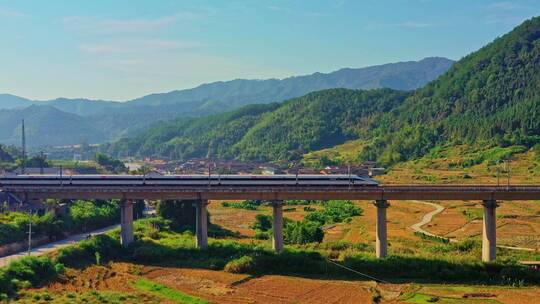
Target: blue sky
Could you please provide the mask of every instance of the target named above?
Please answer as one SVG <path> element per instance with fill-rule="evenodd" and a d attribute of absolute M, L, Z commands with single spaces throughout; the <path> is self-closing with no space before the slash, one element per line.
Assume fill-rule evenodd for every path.
<path fill-rule="evenodd" d="M 416 60 L 429 56 L 441 56 L 457 59 L 481 47 L 532 16 L 540 15 L 540 0 L 505 1 L 471 0 L 373 0 L 237 1 L 233 0 L 209 1 L 65 0 L 46 1 L 36 0 L 0 1 L 0 92 L 36 99 L 46 99 L 58 97 L 80 97 L 114 100 L 125 100 L 148 94 L 192 87 L 205 82 L 238 78 L 279 78 L 316 72 L 328 72 L 345 67 L 360 67 L 399 61 Z"/>

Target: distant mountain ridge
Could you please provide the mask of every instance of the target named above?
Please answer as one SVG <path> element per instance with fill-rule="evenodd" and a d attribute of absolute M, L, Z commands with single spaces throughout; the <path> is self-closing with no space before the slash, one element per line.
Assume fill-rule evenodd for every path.
<path fill-rule="evenodd" d="M 360 161 L 376 161 L 385 166 L 421 157 L 429 153 L 437 154 L 444 147 L 466 145 L 477 151 L 483 151 L 487 148 L 502 148 L 514 146 L 513 151 L 526 151 L 532 148 L 540 152 L 540 17 L 534 17 L 477 51 L 456 62 L 447 72 L 418 90 L 405 92 L 388 89 L 362 90 L 334 89 L 318 91 L 268 107 L 243 107 L 237 110 L 203 118 L 180 119 L 154 127 L 136 136 L 103 146 L 104 151 L 120 156 L 130 155 L 167 157 L 184 159 L 192 157 L 218 157 L 248 160 L 281 161 L 300 160 L 306 153 L 342 144 L 353 139 L 360 148 L 355 158 Z M 463 160 L 463 166 L 484 162 L 483 154 L 479 153 Z M 504 159 L 510 155 L 500 152 L 495 158 Z"/>
<path fill-rule="evenodd" d="M 389 88 L 397 90 L 414 90 L 435 79 L 450 67 L 455 61 L 440 57 L 429 57 L 418 61 L 411 61 L 385 64 L 362 68 L 346 68 L 330 73 L 315 73 L 310 75 L 289 77 L 284 79 L 252 80 L 239 79 L 223 82 L 216 82 L 202 85 L 192 89 L 149 95 L 130 101 L 131 104 L 158 105 L 199 101 L 204 102 L 217 101 L 231 103 L 263 103 L 274 102 L 302 96 L 310 92 L 326 89 L 335 88 L 363 89 L 384 88 Z"/>
<path fill-rule="evenodd" d="M 100 142 L 106 139 L 105 134 L 90 121 L 78 115 L 61 111 L 52 106 L 44 105 L 32 105 L 23 109 L 0 110 L 0 142 L 10 144 L 20 144 L 21 140 L 21 120 L 25 118 L 26 140 L 33 146 L 40 146 L 69 145 L 78 144 L 82 142 Z"/>
<path fill-rule="evenodd" d="M 13 122 L 12 117 L 21 117 L 29 112 L 24 111 L 28 106 L 52 107 L 67 114 L 76 115 L 83 125 L 88 124 L 94 125 L 80 134 L 70 134 L 64 143 L 61 139 L 50 141 L 60 145 L 77 143 L 77 139 L 90 143 L 98 143 L 135 134 L 159 121 L 171 120 L 180 117 L 199 117 L 233 110 L 246 105 L 277 102 L 301 96 L 314 91 L 335 88 L 361 89 L 388 88 L 407 91 L 416 89 L 433 80 L 450 68 L 454 61 L 436 56 L 416 61 L 399 62 L 362 68 L 347 68 L 329 73 L 315 73 L 310 75 L 289 77 L 284 79 L 252 80 L 237 79 L 229 81 L 204 84 L 195 88 L 158 94 L 153 94 L 125 102 L 98 100 L 57 98 L 53 100 L 35 101 L 7 94 L 0 94 L 0 109 L 5 109 L 0 119 Z M 42 121 L 36 121 L 27 127 L 33 133 L 46 135 L 50 133 L 48 120 L 60 121 L 69 117 L 58 112 L 48 111 L 39 107 L 32 110 L 32 115 L 39 113 Z M 0 143 L 19 143 L 18 139 L 12 135 L 19 124 L 6 125 L 7 129 L 0 137 Z M 28 141 L 28 146 L 36 146 L 46 144 L 43 140 Z M 71 128 L 69 124 L 65 124 L 68 134 Z"/>

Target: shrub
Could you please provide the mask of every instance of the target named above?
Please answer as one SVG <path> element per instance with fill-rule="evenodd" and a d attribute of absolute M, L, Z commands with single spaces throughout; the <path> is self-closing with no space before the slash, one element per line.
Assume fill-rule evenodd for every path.
<path fill-rule="evenodd" d="M 304 220 L 305 221 L 291 222 L 285 225 L 284 232 L 284 242 L 287 244 L 303 244 L 315 242 L 321 242 L 324 237 L 324 233 L 320 225 L 321 223 Z"/>
<path fill-rule="evenodd" d="M 99 265 L 97 266 L 101 265 L 101 257 L 100 253 L 96 251 L 95 253 L 95 257 L 96 265 Z"/>
<path fill-rule="evenodd" d="M 224 271 L 232 273 L 246 273 L 252 271 L 254 268 L 254 262 L 252 257 L 248 256 L 243 256 L 239 258 L 231 261 L 226 264 L 224 268 Z"/>
<path fill-rule="evenodd" d="M 423 239 L 428 240 L 439 242 L 446 244 L 450 243 L 450 239 L 444 237 L 432 235 L 429 235 L 422 232 L 416 231 L 413 234 Z"/>
<path fill-rule="evenodd" d="M 161 217 L 154 217 L 150 218 L 144 219 L 134 222 L 135 234 L 135 239 L 142 239 L 143 237 L 147 237 L 153 239 L 158 239 L 160 231 L 166 231 L 170 229 L 170 225 L 171 221 L 164 219 Z"/>
<path fill-rule="evenodd" d="M 258 208 L 262 203 L 262 201 L 258 200 L 245 200 L 241 202 L 223 202 L 222 205 L 224 207 L 228 207 L 240 209 L 253 210 L 257 210 Z"/>
<path fill-rule="evenodd" d="M 9 294 L 13 293 L 14 286 L 12 280 L 8 275 L 5 268 L 0 268 L 0 293 Z"/>
<path fill-rule="evenodd" d="M 266 240 L 270 239 L 270 233 L 267 232 L 269 231 L 263 231 L 257 230 L 254 236 L 255 239 L 262 240 Z"/>
<path fill-rule="evenodd" d="M 324 225 L 326 223 L 327 219 L 327 217 L 324 211 L 318 210 L 320 211 L 315 211 L 305 216 L 305 220 L 307 220 L 319 223 L 320 225 Z"/>
<path fill-rule="evenodd" d="M 263 231 L 267 231 L 271 229 L 272 227 L 272 216 L 259 214 L 255 216 L 255 222 L 252 227 L 253 229 Z"/>
<path fill-rule="evenodd" d="M 347 241 L 341 240 L 338 241 L 326 242 L 322 244 L 321 245 L 321 249 L 331 250 L 336 251 L 341 251 L 353 247 L 353 244 Z"/>
<path fill-rule="evenodd" d="M 286 203 L 284 204 L 292 206 L 295 205 L 305 205 L 320 204 L 321 202 L 322 201 L 312 200 L 288 200 L 284 202 Z"/>
<path fill-rule="evenodd" d="M 537 145 L 534 145 L 532 149 L 534 153 L 535 157 L 537 161 L 540 161 L 540 144 L 535 144 Z"/>
<path fill-rule="evenodd" d="M 89 201 L 78 200 L 70 206 L 70 213 L 56 217 L 52 212 L 46 212 L 43 214 L 34 213 L 32 216 L 32 229 L 36 236 L 41 234 L 50 238 L 57 237 L 62 237 L 66 232 L 75 231 L 82 231 L 107 226 L 119 221 L 119 207 L 116 201 L 103 201 L 101 200 Z M 28 214 L 19 212 L 8 212 L 0 215 L 0 245 L 22 241 L 27 237 L 26 233 L 30 217 Z"/>
<path fill-rule="evenodd" d="M 8 212 L 4 214 L 0 214 L 0 244 L 6 244 L 23 240 L 26 236 L 25 232 L 28 230 L 28 222 L 29 218 L 28 214 L 23 213 L 19 212 Z"/>
<path fill-rule="evenodd" d="M 359 216 L 363 214 L 363 210 L 355 205 L 350 201 L 331 200 L 323 203 L 323 209 L 311 213 L 306 216 L 306 220 L 318 222 L 322 225 L 330 223 L 338 223 L 342 222 L 348 218 L 355 216 Z"/>
<path fill-rule="evenodd" d="M 98 235 L 86 240 L 82 241 L 74 245 L 60 249 L 57 259 L 59 262 L 69 266 L 75 266 L 87 264 L 92 264 L 96 259 L 95 253 L 99 252 L 101 257 L 112 258 L 122 256 L 124 249 L 118 240 L 106 235 Z"/>
<path fill-rule="evenodd" d="M 158 215 L 165 219 L 170 220 L 169 224 L 172 229 L 177 230 L 181 230 L 188 229 L 192 230 L 195 229 L 196 221 L 196 217 L 194 216 L 197 208 L 193 205 L 199 202 L 198 200 L 167 200 L 158 202 L 156 209 Z M 210 218 L 208 218 L 208 223 L 210 223 Z"/>
<path fill-rule="evenodd" d="M 29 257 L 24 257 L 9 264 L 6 268 L 0 269 L 0 293 L 13 294 L 17 289 L 21 288 L 38 287 L 47 282 L 53 279 L 60 273 L 61 267 L 56 264 L 50 259 L 47 257 L 41 257 L 27 256 Z"/>
<path fill-rule="evenodd" d="M 57 274 L 63 274 L 65 271 L 65 267 L 64 265 L 60 263 L 56 263 L 55 266 L 55 270 Z"/>
<path fill-rule="evenodd" d="M 68 217 L 63 219 L 69 225 L 72 230 L 84 231 L 112 224 L 117 221 L 120 216 L 120 210 L 118 202 L 114 201 L 102 201 L 96 200 L 95 202 L 89 201 L 78 200 L 70 206 L 70 213 Z"/>
<path fill-rule="evenodd" d="M 473 239 L 468 239 L 461 241 L 454 245 L 456 249 L 457 250 L 461 252 L 469 252 L 475 249 L 480 247 L 480 243 L 477 240 Z"/>

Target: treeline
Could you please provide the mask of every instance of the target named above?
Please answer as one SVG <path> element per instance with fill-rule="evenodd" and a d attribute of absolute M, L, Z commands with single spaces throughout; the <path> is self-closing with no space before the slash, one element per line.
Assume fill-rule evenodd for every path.
<path fill-rule="evenodd" d="M 113 144 L 102 145 L 101 149 L 104 153 L 118 157 L 131 156 L 146 156 L 150 155 L 180 159 L 195 157 L 215 156 L 222 158 L 233 158 L 231 147 L 241 139 L 250 128 L 256 124 L 263 114 L 271 111 L 278 107 L 277 103 L 276 104 L 250 105 L 235 111 L 201 118 L 183 118 L 167 123 L 161 123 L 136 137 L 129 139 L 122 139 Z"/>
<path fill-rule="evenodd" d="M 18 148 L 14 146 L 9 146 L 0 144 L 0 168 L 7 170 L 13 170 L 22 165 L 23 159 L 22 155 L 22 151 Z M 45 155 L 36 155 L 31 157 L 27 157 L 25 163 L 26 167 L 49 167 L 50 165 Z"/>
<path fill-rule="evenodd" d="M 365 91 L 341 89 L 332 89 L 309 94 L 305 96 L 287 101 L 282 104 L 251 105 L 232 112 L 195 119 L 180 119 L 174 122 L 161 124 L 132 139 L 123 139 L 115 143 L 102 146 L 102 152 L 118 156 L 134 155 L 143 156 L 151 155 L 179 159 L 201 157 L 235 158 L 245 160 L 290 160 L 300 158 L 304 153 L 341 143 L 349 139 L 357 138 L 363 128 L 386 112 L 402 103 L 409 93 L 385 89 Z"/>
<path fill-rule="evenodd" d="M 363 136 L 371 139 L 360 157 L 366 159 L 376 159 L 384 163 L 393 163 L 421 156 L 435 146 L 446 144 L 462 144 L 496 146 L 521 145 L 529 148 L 540 142 L 540 18 L 536 17 L 523 23 L 511 32 L 497 39 L 480 50 L 465 57 L 456 63 L 442 76 L 416 92 L 401 105 L 368 126 Z"/>
<path fill-rule="evenodd" d="M 45 212 L 41 214 L 35 213 L 31 215 L 33 237 L 46 236 L 51 240 L 64 237 L 68 234 L 89 231 L 111 225 L 120 221 L 120 211 L 118 201 L 106 201 L 100 200 L 90 201 L 78 200 L 70 204 L 69 209 L 66 213 L 56 215 L 51 211 Z M 4 212 L 0 214 L 0 245 L 8 244 L 25 240 L 29 236 L 27 235 L 30 216 L 28 213 L 16 212 Z M 136 202 L 134 210 L 134 218 L 141 218 L 144 207 L 144 202 Z"/>

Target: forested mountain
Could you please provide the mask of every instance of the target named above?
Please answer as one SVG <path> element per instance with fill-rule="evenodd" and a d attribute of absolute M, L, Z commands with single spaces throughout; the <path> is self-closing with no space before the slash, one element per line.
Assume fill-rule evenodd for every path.
<path fill-rule="evenodd" d="M 156 105 L 197 102 L 201 105 L 211 106 L 207 103 L 223 103 L 227 105 L 241 106 L 247 104 L 277 102 L 296 97 L 302 96 L 310 92 L 332 88 L 369 89 L 376 88 L 389 88 L 397 90 L 413 90 L 423 86 L 443 73 L 453 64 L 452 60 L 439 57 L 431 57 L 418 61 L 400 62 L 355 69 L 347 68 L 326 74 L 322 73 L 316 73 L 309 75 L 285 78 L 286 79 L 250 80 L 238 79 L 225 82 L 216 82 L 202 85 L 192 89 L 177 91 L 161 94 L 152 94 L 129 102 L 133 104 Z"/>
<path fill-rule="evenodd" d="M 33 101 L 24 98 L 9 94 L 0 94 L 0 109 L 8 109 L 21 108 L 26 107 L 32 105 Z"/>
<path fill-rule="evenodd" d="M 51 106 L 41 106 L 33 105 L 23 109 L 0 110 L 0 142 L 6 144 L 15 144 L 19 145 L 21 141 L 21 120 L 25 118 L 26 136 L 27 142 L 31 143 L 35 146 L 79 144 L 83 141 L 92 142 L 99 142 L 105 140 L 105 135 L 90 121 L 74 114 L 63 112 Z"/>
<path fill-rule="evenodd" d="M 358 137 L 362 128 L 388 111 L 401 104 L 410 93 L 388 89 L 378 89 L 366 91 L 343 89 L 331 89 L 312 93 L 302 97 L 289 100 L 281 104 L 253 105 L 244 107 L 238 110 L 203 118 L 181 119 L 155 127 L 134 138 L 122 140 L 114 144 L 102 146 L 105 152 L 119 156 L 136 155 L 140 156 L 151 155 L 181 159 L 210 156 L 225 158 L 238 158 L 246 160 L 281 160 L 298 158 L 305 152 L 327 147 Z"/>
<path fill-rule="evenodd" d="M 375 88 L 386 87 L 404 90 L 411 90 L 426 84 L 448 69 L 453 62 L 449 59 L 432 57 L 417 61 L 402 62 L 357 69 L 344 69 L 326 74 L 320 73 L 304 76 L 292 77 L 281 80 L 276 79 L 262 80 L 236 80 L 206 84 L 190 89 L 161 94 L 153 94 L 122 103 L 102 100 L 74 99 L 61 98 L 45 101 L 34 101 L 7 94 L 0 95 L 0 109 L 15 110 L 3 112 L 1 119 L 5 121 L 14 121 L 21 118 L 21 110 L 31 105 L 50 106 L 60 110 L 56 112 L 48 111 L 48 119 L 61 123 L 63 119 L 79 119 L 87 131 L 78 134 L 72 133 L 70 127 L 63 131 L 68 137 L 57 137 L 50 145 L 79 143 L 84 140 L 90 143 L 98 143 L 127 136 L 133 136 L 142 130 L 159 121 L 166 121 L 181 117 L 200 117 L 230 111 L 249 104 L 280 102 L 286 99 L 303 95 L 312 91 L 330 88 Z M 50 128 L 51 124 L 42 120 L 37 120 L 28 128 L 36 134 L 54 134 Z M 6 143 L 13 143 L 16 137 L 12 131 L 16 125 L 11 125 L 0 138 Z M 32 140 L 28 139 L 28 146 L 37 146 L 47 143 L 43 140 Z M 64 125 L 69 126 L 71 121 L 67 120 Z"/>
<path fill-rule="evenodd" d="M 371 140 L 369 145 L 363 151 L 363 158 L 380 160 L 385 163 L 392 163 L 422 155 L 431 148 L 437 145 L 458 143 L 504 145 L 516 144 L 530 146 L 540 142 L 540 17 L 536 17 L 522 24 L 509 33 L 497 39 L 485 47 L 461 59 L 451 69 L 438 79 L 419 90 L 402 104 L 380 119 L 371 123 L 363 136 Z"/>
<path fill-rule="evenodd" d="M 121 103 L 110 101 L 96 100 L 82 99 L 78 99 L 59 98 L 47 101 L 35 102 L 33 104 L 40 105 L 45 105 L 52 106 L 62 111 L 83 116 L 93 115 L 94 114 L 103 112 L 112 109 L 122 107 Z"/>
<path fill-rule="evenodd" d="M 240 110 L 203 119 L 180 120 L 151 129 L 137 137 L 106 146 L 107 151 L 118 155 L 154 155 L 176 158 L 203 156 L 232 157 L 242 159 L 281 160 L 298 159 L 303 153 L 342 143 L 349 139 L 357 139 L 363 142 L 364 148 L 358 158 L 365 160 L 377 160 L 386 165 L 422 156 L 436 146 L 466 143 L 477 146 L 510 145 L 516 144 L 529 147 L 540 142 L 540 18 L 533 18 L 478 51 L 468 55 L 452 66 L 448 72 L 426 86 L 412 93 L 405 93 L 385 89 L 365 91 L 338 89 L 315 92 L 276 106 L 262 107 L 253 115 L 247 113 L 254 108 L 244 108 Z"/>
<path fill-rule="evenodd" d="M 159 124 L 138 136 L 129 139 L 125 138 L 113 144 L 106 144 L 101 147 L 104 152 L 113 155 L 130 156 L 157 155 L 181 159 L 213 155 L 225 158 L 230 158 L 234 157 L 231 147 L 240 140 L 251 127 L 258 122 L 262 115 L 270 112 L 279 107 L 277 103 L 257 105 L 249 105 L 234 111 L 201 118 L 181 118 L 171 122 Z"/>

